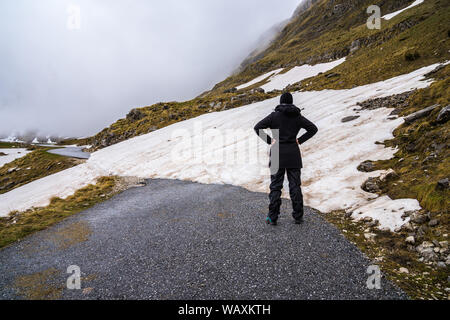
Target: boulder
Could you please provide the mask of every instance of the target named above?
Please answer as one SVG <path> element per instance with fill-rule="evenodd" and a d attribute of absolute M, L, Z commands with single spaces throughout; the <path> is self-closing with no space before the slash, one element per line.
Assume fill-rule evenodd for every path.
<path fill-rule="evenodd" d="M 423 257 L 425 261 L 437 261 L 438 259 L 438 257 L 434 251 L 433 245 L 431 242 L 425 241 L 422 244 L 416 247 L 417 252 Z"/>
<path fill-rule="evenodd" d="M 345 118 L 341 119 L 341 122 L 345 123 L 348 122 L 358 119 L 361 116 L 349 116 L 347 117 L 343 117 Z"/>
<path fill-rule="evenodd" d="M 358 39 L 353 41 L 352 42 L 350 48 L 350 53 L 352 53 L 360 48 L 360 41 L 361 43 L 360 39 Z"/>
<path fill-rule="evenodd" d="M 439 104 L 436 104 L 431 106 L 413 113 L 404 118 L 406 123 L 411 123 L 419 119 L 427 116 L 434 110 L 440 106 Z"/>
<path fill-rule="evenodd" d="M 413 244 L 415 243 L 415 239 L 414 236 L 411 236 L 407 237 L 405 241 L 407 241 L 405 242 L 409 244 Z"/>
<path fill-rule="evenodd" d="M 380 189 L 378 185 L 378 179 L 379 178 L 371 177 L 366 180 L 361 187 L 364 191 L 371 193 L 376 193 L 380 191 Z"/>
<path fill-rule="evenodd" d="M 437 186 L 439 189 L 444 190 L 445 190 L 449 188 L 449 179 L 447 178 L 443 179 L 442 179 L 438 181 Z"/>
<path fill-rule="evenodd" d="M 409 270 L 407 268 L 401 267 L 399 270 L 400 274 L 401 273 L 409 274 Z"/>
<path fill-rule="evenodd" d="M 133 109 L 127 114 L 126 119 L 133 122 L 136 121 L 140 120 L 145 117 L 145 113 L 144 113 L 138 109 L 134 108 L 136 109 Z"/>
<path fill-rule="evenodd" d="M 445 106 L 447 107 L 442 108 L 442 109 L 439 113 L 437 117 L 437 122 L 442 124 L 447 122 L 450 117 L 450 105 Z"/>
<path fill-rule="evenodd" d="M 366 240 L 372 241 L 376 238 L 376 234 L 372 233 L 364 233 L 364 236 Z"/>
<path fill-rule="evenodd" d="M 411 221 L 417 224 L 421 224 L 425 223 L 428 219 L 427 215 L 423 214 L 420 214 L 418 211 L 411 216 Z"/>
<path fill-rule="evenodd" d="M 428 225 L 431 227 L 434 227 L 438 225 L 439 224 L 439 220 L 437 219 L 432 219 L 431 222 L 430 220 Z"/>
<path fill-rule="evenodd" d="M 263 93 L 264 95 L 265 91 L 265 90 L 259 87 L 257 88 L 256 88 L 252 90 L 251 89 L 251 93 Z"/>
<path fill-rule="evenodd" d="M 360 171 L 365 172 L 369 172 L 374 170 L 375 168 L 375 166 L 372 161 L 368 160 L 363 162 L 356 168 Z"/>

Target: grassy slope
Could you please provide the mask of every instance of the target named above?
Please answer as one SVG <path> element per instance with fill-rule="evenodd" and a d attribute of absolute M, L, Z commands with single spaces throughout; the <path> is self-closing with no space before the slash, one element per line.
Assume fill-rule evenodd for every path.
<path fill-rule="evenodd" d="M 264 57 L 255 63 L 250 65 L 240 73 L 232 76 L 215 86 L 213 92 L 225 88 L 229 88 L 248 81 L 260 74 L 278 68 L 302 64 L 306 62 L 311 63 L 323 62 L 347 55 L 349 48 L 354 40 L 370 37 L 382 40 L 400 31 L 390 29 L 402 21 L 413 19 L 412 13 L 417 13 L 418 19 L 423 19 L 426 12 L 435 14 L 446 5 L 446 1 L 431 1 L 409 10 L 389 21 L 383 21 L 381 30 L 369 30 L 365 24 L 367 19 L 366 8 L 372 4 L 379 4 L 383 13 L 392 12 L 410 2 L 400 1 L 336 1 L 332 3 L 328 1 L 321 1 L 288 25 L 280 36 L 266 51 Z M 379 68 L 376 61 L 369 63 L 371 58 L 361 52 L 367 50 L 359 50 L 355 52 L 355 56 L 361 55 L 360 60 L 364 61 L 358 67 L 367 72 L 361 72 L 366 76 L 374 76 L 370 78 L 365 77 L 359 82 L 350 82 L 350 86 L 369 83 L 375 81 L 372 79 L 383 80 L 391 76 L 384 71 L 391 69 L 392 65 L 386 57 L 386 51 L 380 53 L 383 59 L 381 66 L 386 66 L 376 73 Z M 340 3 L 350 3 L 354 5 L 342 14 L 332 14 L 332 5 Z M 409 43 L 397 44 L 399 50 L 408 48 Z M 353 61 L 345 64 L 351 69 L 355 66 Z M 436 26 L 432 26 L 425 34 L 435 31 Z M 371 47 L 380 49 L 380 45 L 376 43 Z M 440 19 L 443 24 L 442 16 L 445 12 L 440 16 L 436 15 L 436 19 Z M 422 39 L 422 42 L 428 42 L 433 39 Z M 407 71 L 399 69 L 398 75 Z M 414 36 L 420 38 L 423 33 Z M 433 61 L 440 61 L 438 57 Z"/>
<path fill-rule="evenodd" d="M 65 157 L 48 153 L 49 147 L 33 147 L 34 150 L 23 157 L 6 164 L 0 168 L 0 194 L 5 193 L 30 182 L 58 172 L 74 166 L 80 163 L 80 160 Z M 17 170 L 8 173 L 9 170 L 14 168 Z"/>
<path fill-rule="evenodd" d="M 326 74 L 318 76 L 312 79 L 305 80 L 304 84 L 308 83 L 308 90 L 314 90 L 327 88 L 334 89 L 350 88 L 387 79 L 402 74 L 411 72 L 421 67 L 450 59 L 450 37 L 448 33 L 450 29 L 450 6 L 448 2 L 438 1 L 427 1 L 420 5 L 408 10 L 402 14 L 384 23 L 380 33 L 386 33 L 381 37 L 392 37 L 388 41 L 375 43 L 367 47 L 363 47 L 349 56 L 346 62 L 335 68 L 333 72 L 338 73 L 339 77 L 326 78 Z M 417 24 L 402 32 L 388 30 L 405 21 Z M 371 33 L 364 26 L 355 27 L 355 33 L 361 36 Z M 406 58 L 407 54 L 418 53 L 420 57 L 411 61 Z"/>
<path fill-rule="evenodd" d="M 450 191 L 437 189 L 437 181 L 450 177 L 450 154 L 449 150 L 450 128 L 449 123 L 441 124 L 434 122 L 441 108 L 437 108 L 429 115 L 410 124 L 405 123 L 394 131 L 395 138 L 387 141 L 385 145 L 400 148 L 393 159 L 378 162 L 377 168 L 383 169 L 392 168 L 398 175 L 382 188 L 393 198 L 402 198 L 409 197 L 418 199 L 425 210 L 446 215 L 448 220 L 448 211 L 450 207 Z M 409 106 L 402 111 L 400 115 L 406 115 L 438 103 L 443 107 L 450 104 L 450 66 L 448 65 L 435 76 L 438 80 L 428 88 L 417 90 L 409 99 Z"/>
<path fill-rule="evenodd" d="M 99 179 L 95 185 L 90 185 L 77 191 L 75 194 L 66 199 L 54 198 L 47 207 L 31 209 L 21 213 L 11 213 L 8 217 L 0 218 L 0 248 L 8 245 L 28 235 L 37 231 L 42 230 L 58 222 L 71 215 L 75 214 L 88 208 L 99 202 L 107 199 L 116 193 L 115 186 L 118 178 L 112 177 L 104 177 Z"/>

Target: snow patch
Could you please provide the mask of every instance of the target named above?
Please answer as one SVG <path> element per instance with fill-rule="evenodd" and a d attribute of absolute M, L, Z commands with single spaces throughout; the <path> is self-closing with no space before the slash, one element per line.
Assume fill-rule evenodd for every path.
<path fill-rule="evenodd" d="M 259 82 L 271 76 L 273 76 L 277 74 L 283 70 L 283 68 L 281 68 L 269 72 L 258 77 L 252 80 L 251 81 L 236 87 L 236 89 L 240 90 L 246 88 Z"/>
<path fill-rule="evenodd" d="M 271 77 L 269 82 L 261 87 L 263 89 L 267 92 L 274 90 L 282 90 L 287 86 L 295 83 L 305 79 L 311 77 L 315 76 L 322 72 L 322 73 L 330 70 L 337 66 L 345 61 L 345 58 L 344 58 L 330 62 L 318 64 L 312 66 L 308 65 L 297 66 L 293 68 L 287 72 L 283 74 L 279 74 Z"/>
<path fill-rule="evenodd" d="M 169 126 L 145 135 L 139 136 L 95 152 L 87 162 L 77 166 L 30 183 L 0 196 L 0 217 L 14 210 L 22 211 L 34 206 L 45 206 L 53 196 L 65 198 L 84 186 L 94 182 L 98 177 L 109 175 L 134 176 L 145 178 L 163 178 L 187 180 L 203 183 L 231 184 L 244 187 L 252 191 L 269 192 L 268 146 L 258 139 L 253 130 L 254 124 L 271 112 L 278 103 L 278 97 L 245 106 L 221 112 L 210 113 Z M 391 200 L 386 196 L 380 197 L 362 190 L 360 186 L 368 177 L 382 174 L 382 171 L 369 173 L 360 172 L 355 168 L 365 160 L 378 160 L 391 158 L 397 150 L 374 143 L 392 138 L 392 131 L 403 123 L 403 119 L 387 120 L 392 109 L 363 110 L 359 113 L 360 117 L 354 121 L 342 123 L 341 118 L 355 114 L 356 103 L 369 99 L 387 96 L 429 86 L 432 80 L 423 80 L 423 75 L 434 69 L 438 63 L 400 76 L 376 83 L 345 90 L 325 90 L 318 92 L 294 92 L 294 102 L 304 109 L 303 114 L 318 126 L 319 132 L 314 138 L 301 146 L 304 162 L 302 181 L 305 204 L 325 212 L 341 209 L 353 212 L 355 218 L 369 216 L 380 221 L 380 227 L 393 230 L 407 221 L 401 220 L 402 212 L 421 209 L 418 202 L 412 199 Z M 222 150 L 235 155 L 255 151 L 263 160 L 256 165 L 245 161 L 214 162 Z M 223 132 L 227 130 L 236 133 L 233 140 L 209 138 L 204 132 Z M 202 161 L 173 156 L 176 149 L 196 154 Z M 206 143 L 206 148 L 195 146 L 195 141 Z M 284 190 L 284 196 L 288 196 L 287 181 Z M 202 130 L 195 130 L 199 123 Z"/>
<path fill-rule="evenodd" d="M 416 0 L 410 5 L 409 6 L 402 9 L 386 15 L 382 16 L 383 19 L 388 20 L 389 20 L 396 16 L 404 11 L 416 6 L 424 2 L 424 0 Z"/>
<path fill-rule="evenodd" d="M 29 151 L 24 148 L 0 148 L 0 152 L 2 152 L 6 154 L 6 156 L 0 156 L 0 167 L 1 167 L 6 164 L 22 157 L 23 157 L 31 151 Z"/>

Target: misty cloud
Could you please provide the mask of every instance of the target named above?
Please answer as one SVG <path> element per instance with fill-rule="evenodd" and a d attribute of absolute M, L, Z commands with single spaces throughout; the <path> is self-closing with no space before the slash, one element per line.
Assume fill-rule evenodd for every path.
<path fill-rule="evenodd" d="M 273 25 L 291 16 L 300 0 L 275 1 L 239 0 L 131 0 L 72 0 L 15 0 L 0 2 L 0 134 L 36 130 L 43 134 L 50 134 L 86 136 L 93 134 L 126 114 L 131 108 L 149 105 L 157 102 L 190 99 L 208 89 L 231 73 L 254 47 L 256 39 Z M 80 8 L 80 30 L 76 29 L 76 23 L 67 19 L 73 16 L 73 11 L 68 11 L 70 5 Z"/>

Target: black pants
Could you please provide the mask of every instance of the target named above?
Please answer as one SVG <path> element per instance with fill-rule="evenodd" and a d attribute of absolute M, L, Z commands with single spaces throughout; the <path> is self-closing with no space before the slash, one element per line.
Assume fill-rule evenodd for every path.
<path fill-rule="evenodd" d="M 279 214 L 280 214 L 281 198 L 282 191 L 285 173 L 287 173 L 289 184 L 290 197 L 292 202 L 293 211 L 292 216 L 293 214 L 294 219 L 298 219 L 302 218 L 304 213 L 303 204 L 303 197 L 301 189 L 301 177 L 300 179 L 301 170 L 298 168 L 280 168 L 277 173 L 271 176 L 270 192 L 269 197 L 270 202 L 269 209 L 269 218 L 273 221 L 277 221 Z"/>

